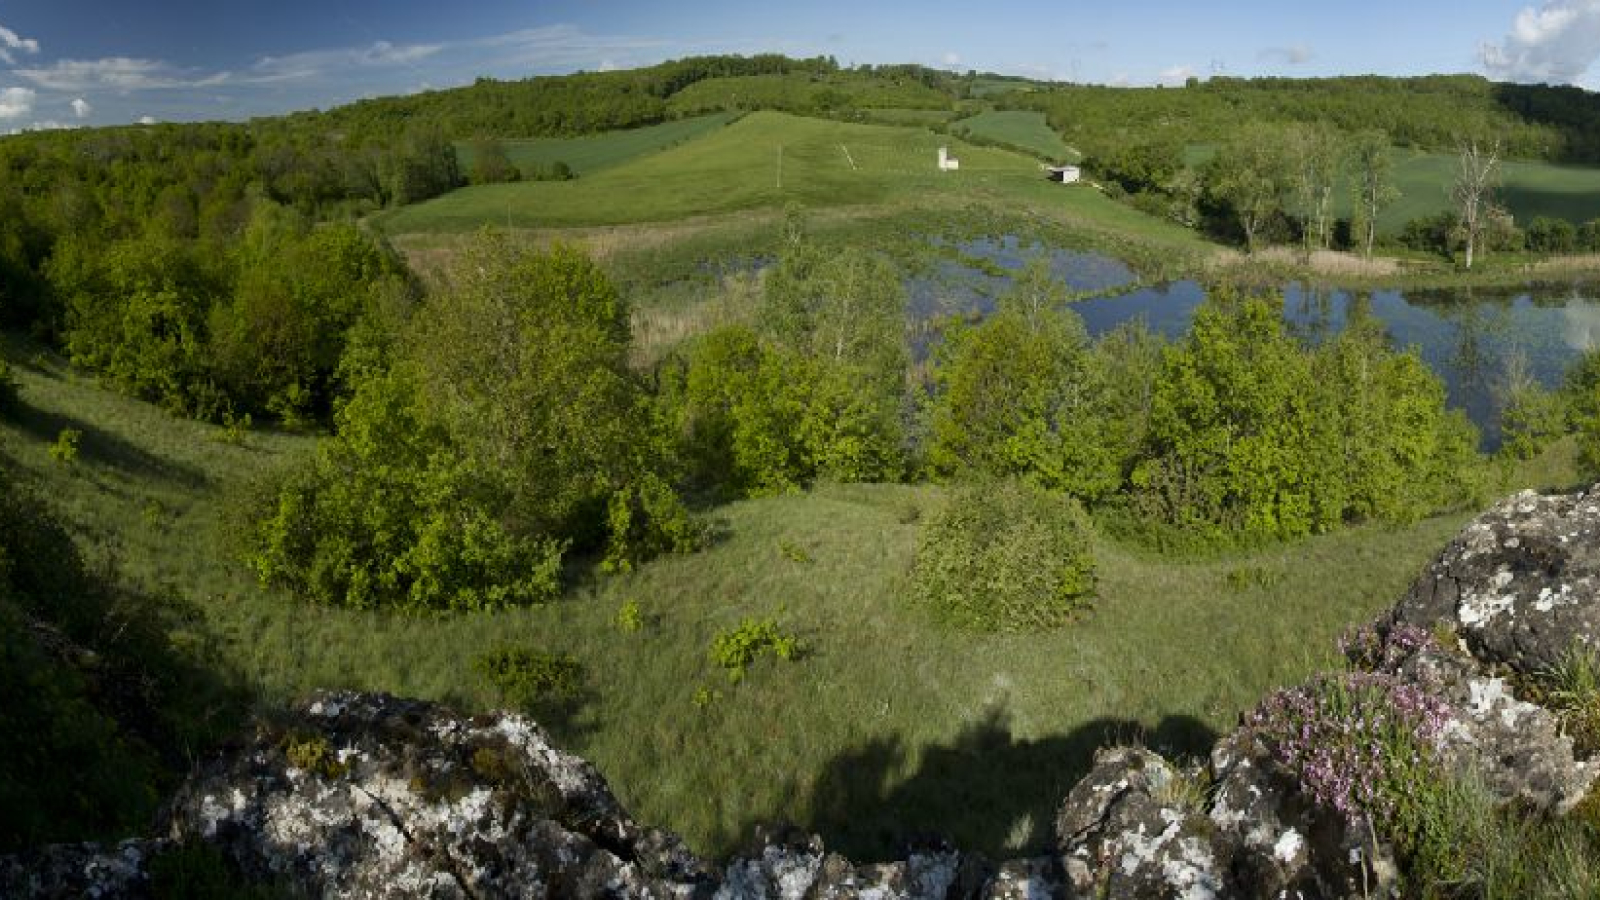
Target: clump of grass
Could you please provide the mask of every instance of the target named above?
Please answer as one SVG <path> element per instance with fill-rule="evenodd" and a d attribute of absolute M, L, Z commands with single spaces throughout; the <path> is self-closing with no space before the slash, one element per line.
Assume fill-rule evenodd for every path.
<path fill-rule="evenodd" d="M 726 671 L 730 681 L 737 683 L 744 678 L 750 665 L 760 656 L 769 653 L 784 661 L 794 661 L 802 653 L 798 638 L 782 633 L 774 619 L 757 620 L 746 617 L 736 628 L 718 633 L 711 642 L 709 656 L 712 662 Z"/>
<path fill-rule="evenodd" d="M 785 539 L 779 539 L 778 544 L 779 553 L 786 559 L 793 562 L 805 564 L 815 561 L 806 549 L 798 544 Z"/>
<path fill-rule="evenodd" d="M 220 427 L 208 435 L 208 439 L 216 442 L 236 446 L 242 446 L 253 424 L 251 415 L 248 413 L 238 416 L 229 411 L 224 413 Z"/>
<path fill-rule="evenodd" d="M 82 435 L 81 429 L 67 428 L 61 430 L 55 442 L 48 450 L 49 456 L 58 463 L 67 464 L 74 463 L 79 457 L 79 445 Z"/>
<path fill-rule="evenodd" d="M 1576 643 L 1567 652 L 1559 664 L 1539 677 L 1546 701 L 1558 712 L 1567 731 L 1573 738 L 1576 752 L 1582 759 L 1600 754 L 1600 653 Z"/>
<path fill-rule="evenodd" d="M 1232 590 L 1241 591 L 1252 589 L 1269 590 L 1279 585 L 1283 580 L 1283 573 L 1260 566 L 1245 565 L 1233 568 L 1226 573 L 1225 581 Z"/>
<path fill-rule="evenodd" d="M 525 706 L 542 700 L 574 697 L 580 690 L 583 671 L 581 663 L 570 655 L 551 653 L 524 646 L 501 646 L 480 655 L 473 661 L 473 667 L 499 694 L 503 702 L 517 706 Z"/>
<path fill-rule="evenodd" d="M 644 626 L 644 617 L 641 606 L 637 599 L 631 597 L 624 600 L 618 609 L 612 621 L 618 629 L 627 633 L 636 633 L 642 630 Z"/>

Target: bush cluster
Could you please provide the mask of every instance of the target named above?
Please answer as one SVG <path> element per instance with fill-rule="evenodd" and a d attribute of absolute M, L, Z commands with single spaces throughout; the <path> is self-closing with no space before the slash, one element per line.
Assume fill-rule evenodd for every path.
<path fill-rule="evenodd" d="M 730 681 L 737 683 L 744 678 L 750 665 L 762 655 L 769 653 L 784 661 L 796 660 L 802 651 L 797 637 L 783 633 L 775 619 L 744 618 L 737 627 L 719 632 L 713 638 L 707 654 L 713 663 L 726 671 Z"/>
<path fill-rule="evenodd" d="M 1087 609 L 1095 583 L 1088 528 L 1083 515 L 1074 503 L 1022 482 L 1004 481 L 971 485 L 957 489 L 946 506 L 929 520 L 920 538 L 912 576 L 912 590 L 916 601 L 942 620 L 957 627 L 985 631 L 1046 629 L 1064 625 Z"/>
<path fill-rule="evenodd" d="M 485 681 L 495 689 L 503 702 L 519 707 L 525 707 L 546 700 L 571 698 L 581 690 L 584 670 L 577 658 L 564 654 L 552 653 L 525 646 L 502 646 L 483 653 L 474 659 L 473 667 Z"/>

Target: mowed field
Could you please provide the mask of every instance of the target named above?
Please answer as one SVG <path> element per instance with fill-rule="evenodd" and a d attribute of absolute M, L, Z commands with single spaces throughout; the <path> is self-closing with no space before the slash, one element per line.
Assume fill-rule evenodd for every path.
<path fill-rule="evenodd" d="M 1048 125 L 1043 114 L 1035 111 L 1005 110 L 991 110 L 953 123 L 951 127 L 955 132 L 1001 142 L 1028 150 L 1043 158 L 1059 163 L 1077 162 L 1081 155 L 1063 142 L 1060 135 Z"/>
<path fill-rule="evenodd" d="M 589 175 L 712 133 L 738 117 L 732 113 L 719 113 L 671 121 L 641 128 L 568 138 L 544 138 L 501 141 L 509 159 L 526 173 L 534 167 L 564 162 L 581 176 Z M 469 171 L 475 159 L 472 143 L 464 141 L 456 144 L 458 160 L 463 171 Z"/>
<path fill-rule="evenodd" d="M 269 709 L 315 688 L 383 690 L 479 710 L 501 702 L 471 667 L 474 657 L 507 642 L 574 654 L 584 666 L 583 691 L 565 710 L 537 713 L 563 746 L 593 760 L 637 819 L 678 830 L 702 851 L 725 853 L 747 838 L 755 822 L 790 821 L 821 833 L 831 846 L 864 859 L 895 852 L 908 824 L 947 835 L 966 847 L 1016 855 L 1046 843 L 1056 805 L 1102 744 L 1139 739 L 1180 752 L 1199 753 L 1267 690 L 1334 663 L 1334 637 L 1391 604 L 1465 519 L 1457 515 L 1396 529 L 1356 528 L 1292 545 L 1193 559 L 1165 559 L 1102 537 L 1094 543 L 1100 578 L 1095 610 L 1075 625 L 1046 634 L 976 635 L 941 628 L 908 600 L 907 576 L 923 526 L 945 498 L 938 486 L 838 486 L 705 510 L 719 538 L 701 553 L 659 559 L 623 576 L 580 575 L 563 598 L 544 607 L 492 614 L 409 617 L 307 606 L 257 585 L 221 541 L 227 499 L 243 481 L 309 454 L 311 437 L 253 432 L 240 445 L 216 441 L 220 430 L 102 390 L 51 356 L 13 344 L 7 354 L 19 372 L 24 410 L 0 426 L 0 449 L 129 580 L 190 610 L 174 642 Z M 773 619 L 807 647 L 799 661 L 759 660 L 743 683 L 733 684 L 706 657 L 712 638 L 748 617 Z M 47 448 L 67 426 L 85 434 L 76 463 L 53 461 Z M 618 608 L 629 599 L 641 605 L 644 628 L 630 632 L 615 625 Z"/>
<path fill-rule="evenodd" d="M 520 183 L 472 187 L 375 217 L 375 221 L 387 232 L 461 231 L 492 223 L 528 227 L 569 226 L 664 221 L 796 202 L 817 208 L 947 196 L 954 192 L 1030 183 L 1046 185 L 1036 161 L 1011 151 L 975 146 L 919 128 L 847 123 L 758 111 L 702 137 L 571 182 Z M 946 144 L 962 165 L 957 173 L 936 170 L 936 150 Z M 616 132 L 608 137 L 620 140 L 628 132 Z"/>

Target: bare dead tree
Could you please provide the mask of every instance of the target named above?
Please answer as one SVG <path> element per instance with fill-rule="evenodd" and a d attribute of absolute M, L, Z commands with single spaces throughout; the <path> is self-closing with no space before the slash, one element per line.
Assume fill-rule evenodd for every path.
<path fill-rule="evenodd" d="M 1498 138 L 1485 147 L 1475 138 L 1461 142 L 1456 179 L 1452 191 L 1452 198 L 1460 216 L 1461 224 L 1465 236 L 1466 268 L 1470 269 L 1474 261 L 1475 253 L 1485 227 L 1491 217 L 1495 190 L 1498 186 L 1501 145 Z"/>

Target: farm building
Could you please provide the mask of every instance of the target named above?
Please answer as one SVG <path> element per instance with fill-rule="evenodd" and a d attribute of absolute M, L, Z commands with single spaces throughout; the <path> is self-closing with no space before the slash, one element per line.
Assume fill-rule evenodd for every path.
<path fill-rule="evenodd" d="M 1064 184 L 1071 184 L 1079 182 L 1081 178 L 1081 167 L 1070 165 L 1046 167 L 1049 180 L 1060 182 Z"/>
<path fill-rule="evenodd" d="M 938 156 L 937 161 L 938 169 L 942 171 L 954 171 L 959 169 L 959 159 L 949 156 L 947 147 L 942 146 L 938 148 Z"/>

